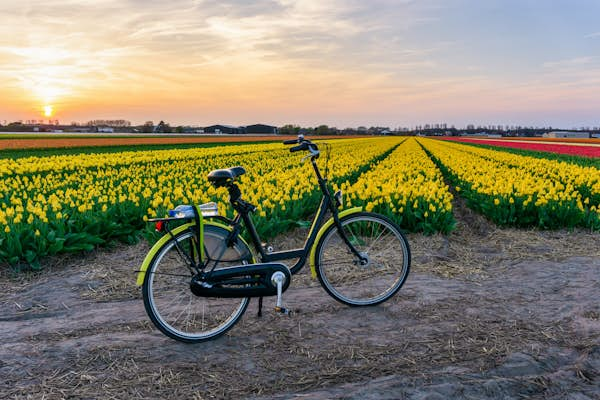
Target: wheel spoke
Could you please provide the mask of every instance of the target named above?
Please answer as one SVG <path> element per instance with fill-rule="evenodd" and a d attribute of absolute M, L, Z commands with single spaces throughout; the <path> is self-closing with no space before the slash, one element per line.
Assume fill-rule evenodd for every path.
<path fill-rule="evenodd" d="M 347 237 L 360 253 L 365 255 L 367 261 L 365 265 L 357 263 L 357 257 L 348 250 L 346 245 L 338 239 L 337 226 L 332 226 L 318 243 L 317 274 L 325 289 L 335 298 L 344 303 L 354 305 L 365 305 L 376 304 L 386 300 L 396 292 L 402 285 L 407 276 L 409 267 L 408 250 L 405 239 L 397 227 L 387 219 L 373 214 L 363 213 L 341 219 Z"/>
<path fill-rule="evenodd" d="M 234 325 L 244 312 L 248 304 L 248 298 L 213 298 L 197 296 L 192 293 L 190 287 L 190 279 L 193 275 L 185 258 L 181 256 L 181 251 L 188 251 L 194 243 L 194 234 L 190 231 L 184 231 L 176 237 L 178 247 L 174 240 L 170 240 L 160 249 L 147 271 L 148 275 L 143 287 L 144 303 L 147 311 L 153 323 L 164 333 L 173 338 L 184 341 L 201 341 L 211 339 L 222 334 Z M 238 243 L 232 247 L 222 246 L 229 232 L 223 229 L 209 226 L 205 230 L 205 244 L 209 249 L 225 248 L 216 270 L 240 264 L 228 260 L 240 260 L 242 254 L 247 254 L 248 250 L 243 243 Z"/>

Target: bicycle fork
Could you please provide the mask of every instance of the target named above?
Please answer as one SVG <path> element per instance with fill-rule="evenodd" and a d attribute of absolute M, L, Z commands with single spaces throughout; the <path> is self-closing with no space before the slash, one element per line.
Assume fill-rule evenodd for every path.
<path fill-rule="evenodd" d="M 363 253 L 358 251 L 355 247 L 351 242 L 343 228 L 343 226 L 338 216 L 337 211 L 332 209 L 334 222 L 338 229 L 338 233 L 344 242 L 348 247 L 351 253 L 358 258 L 357 259 L 360 266 L 365 266 L 369 264 L 369 258 Z"/>

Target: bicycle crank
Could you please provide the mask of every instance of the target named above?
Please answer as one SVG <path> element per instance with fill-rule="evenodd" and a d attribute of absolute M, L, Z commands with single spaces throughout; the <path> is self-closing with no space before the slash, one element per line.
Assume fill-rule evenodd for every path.
<path fill-rule="evenodd" d="M 276 286 L 277 290 L 277 298 L 275 310 L 276 312 L 288 315 L 290 315 L 291 311 L 282 306 L 282 297 L 283 287 L 287 282 L 288 280 L 285 275 L 279 271 L 277 271 L 272 275 L 271 280 L 272 284 Z"/>
<path fill-rule="evenodd" d="M 190 283 L 190 290 L 197 296 L 204 297 L 233 298 L 278 296 L 278 305 L 281 300 L 281 295 L 289 286 L 291 279 L 291 274 L 288 267 L 283 264 L 277 263 L 263 263 L 261 264 L 254 264 L 237 266 L 206 272 L 202 272 L 193 277 Z"/>

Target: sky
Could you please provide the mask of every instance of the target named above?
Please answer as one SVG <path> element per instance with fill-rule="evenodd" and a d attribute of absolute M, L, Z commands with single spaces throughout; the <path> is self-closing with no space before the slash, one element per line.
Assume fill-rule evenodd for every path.
<path fill-rule="evenodd" d="M 340 128 L 363 126 L 411 127 L 423 124 L 445 123 L 459 127 L 469 124 L 571 127 L 600 126 L 600 0 L 298 0 L 213 1 L 193 0 L 0 0 L 0 121 L 58 118 L 61 123 L 84 122 L 94 119 L 126 119 L 135 124 L 163 120 L 173 125 L 254 124 L 317 126 L 323 124 Z"/>

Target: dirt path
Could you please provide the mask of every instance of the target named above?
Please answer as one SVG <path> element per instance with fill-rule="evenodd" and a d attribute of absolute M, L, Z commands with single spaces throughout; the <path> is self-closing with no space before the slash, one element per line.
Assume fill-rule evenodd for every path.
<path fill-rule="evenodd" d="M 0 398 L 207 398 L 415 399 L 486 398 L 600 399 L 600 235 L 584 232 L 550 232 L 499 230 L 462 208 L 458 230 L 449 237 L 412 235 L 413 269 L 404 288 L 391 301 L 374 308 L 348 308 L 336 302 L 305 274 L 293 282 L 284 299 L 287 306 L 298 311 L 292 318 L 266 312 L 261 319 L 256 316 L 256 302 L 252 302 L 242 322 L 221 339 L 198 345 L 185 345 L 166 338 L 151 326 L 144 310 L 139 290 L 134 286 L 134 273 L 147 249 L 145 244 L 99 251 L 85 257 L 58 259 L 41 276 L 16 279 L 4 276 L 0 282 Z M 273 306 L 273 299 L 265 300 L 265 310 Z"/>

